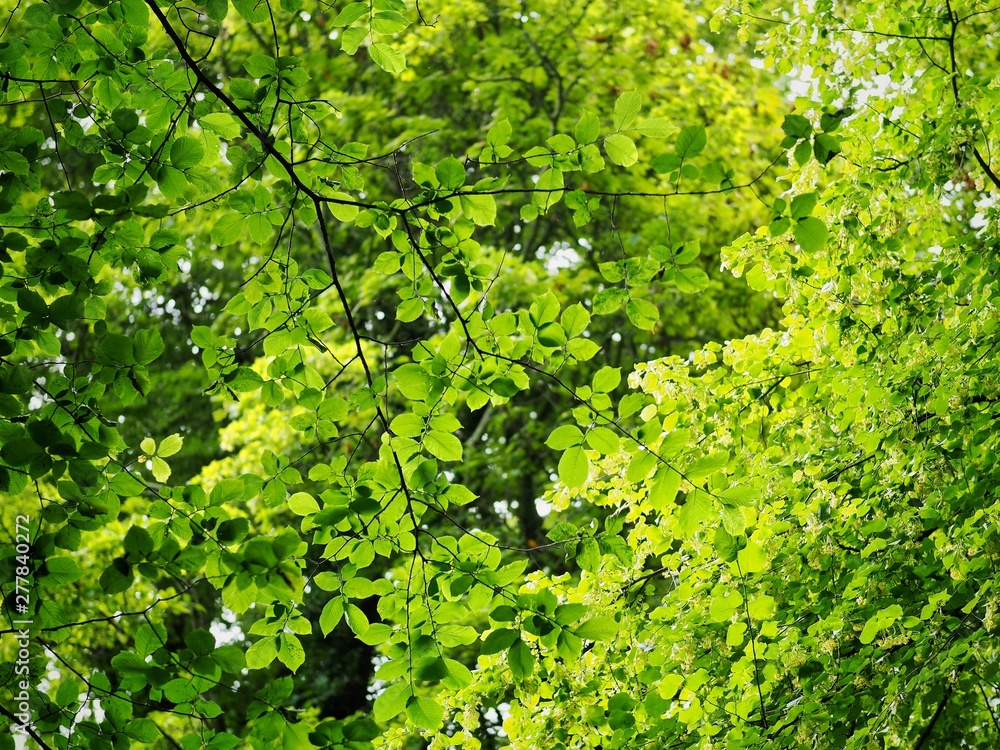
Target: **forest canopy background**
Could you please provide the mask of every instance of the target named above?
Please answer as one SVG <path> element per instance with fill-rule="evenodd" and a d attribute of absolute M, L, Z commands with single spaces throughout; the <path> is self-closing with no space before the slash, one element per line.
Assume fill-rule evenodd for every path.
<path fill-rule="evenodd" d="M 3 701 L 0 746 L 56 748 L 626 748 L 995 748 L 1000 742 L 998 655 L 997 354 L 997 13 L 988 2 L 509 0 L 318 2 L 311 0 L 6 0 L 0 11 L 0 473 L 4 615 L 0 683 L 16 697 L 27 672 L 30 722 Z"/>

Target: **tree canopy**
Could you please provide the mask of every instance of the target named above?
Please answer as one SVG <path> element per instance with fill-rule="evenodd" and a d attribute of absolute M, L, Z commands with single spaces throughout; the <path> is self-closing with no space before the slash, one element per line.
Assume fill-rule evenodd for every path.
<path fill-rule="evenodd" d="M 305 750 L 553 748 L 996 748 L 1000 742 L 1000 514 L 996 419 L 1000 414 L 997 108 L 999 9 L 980 1 L 565 0 L 336 0 L 8 0 L 0 15 L 0 469 L 4 627 L 0 650 L 0 747 Z"/>

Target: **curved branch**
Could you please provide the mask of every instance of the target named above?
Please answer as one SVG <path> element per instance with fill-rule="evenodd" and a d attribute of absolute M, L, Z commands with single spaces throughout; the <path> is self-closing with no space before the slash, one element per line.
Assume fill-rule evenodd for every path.
<path fill-rule="evenodd" d="M 275 146 L 273 138 L 253 122 L 246 114 L 201 68 L 188 51 L 183 41 L 154 0 L 146 0 L 147 5 L 173 43 L 182 59 L 196 77 L 256 138 L 265 152 L 279 163 L 288 175 L 293 184 L 313 201 L 355 206 L 361 208 L 370 208 L 373 204 L 324 196 L 314 190 L 306 184 L 297 173 L 294 166 Z"/>
<path fill-rule="evenodd" d="M 41 738 L 30 724 L 25 725 L 20 723 L 18 718 L 4 706 L 0 705 L 0 715 L 2 715 L 15 723 L 17 727 L 22 727 L 25 732 L 44 750 L 55 750 Z"/>
<path fill-rule="evenodd" d="M 944 694 L 935 712 L 930 721 L 919 737 L 912 750 L 921 750 L 930 738 L 937 722 L 943 714 L 947 704 L 954 691 L 954 685 L 949 685 Z"/>

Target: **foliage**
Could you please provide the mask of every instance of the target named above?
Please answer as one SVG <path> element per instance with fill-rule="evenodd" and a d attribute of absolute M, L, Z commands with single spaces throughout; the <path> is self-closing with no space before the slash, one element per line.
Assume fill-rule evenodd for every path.
<path fill-rule="evenodd" d="M 995 10 L 978 3 L 693 4 L 628 2 L 407 4 L 394 0 L 337 4 L 54 0 L 10 9 L 0 46 L 7 124 L 0 133 L 0 486 L 14 513 L 32 516 L 31 554 L 5 549 L 8 577 L 30 580 L 30 608 L 18 615 L 15 584 L 4 588 L 10 621 L 32 619 L 32 739 L 43 747 L 520 747 L 994 747 L 1000 738 L 996 669 L 998 509 L 995 499 L 996 175 L 991 166 Z M 784 114 L 781 87 L 807 92 Z M 11 685 L 16 648 L 1 673 Z"/>

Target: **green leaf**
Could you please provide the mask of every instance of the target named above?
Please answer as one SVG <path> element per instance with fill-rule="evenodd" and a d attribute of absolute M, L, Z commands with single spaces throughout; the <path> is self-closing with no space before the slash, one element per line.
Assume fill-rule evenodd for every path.
<path fill-rule="evenodd" d="M 168 200 L 177 201 L 183 199 L 188 185 L 187 179 L 181 170 L 173 167 L 163 167 L 159 172 L 156 178 L 158 188 Z"/>
<path fill-rule="evenodd" d="M 564 182 L 564 176 L 561 170 L 555 168 L 551 168 L 540 175 L 536 185 L 536 189 L 532 196 L 532 202 L 544 212 L 559 202 L 563 194 Z"/>
<path fill-rule="evenodd" d="M 670 136 L 677 131 L 676 127 L 666 119 L 658 118 L 648 118 L 641 121 L 635 126 L 635 130 L 644 136 L 656 138 L 665 138 Z"/>
<path fill-rule="evenodd" d="M 620 443 L 618 435 L 614 431 L 609 428 L 600 426 L 591 429 L 587 434 L 586 441 L 589 446 L 604 455 L 610 455 L 614 453 L 618 450 Z"/>
<path fill-rule="evenodd" d="M 679 514 L 679 523 L 682 530 L 685 534 L 690 536 L 698 531 L 703 523 L 711 517 L 712 505 L 710 496 L 703 492 L 698 490 L 688 493 Z"/>
<path fill-rule="evenodd" d="M 618 632 L 619 626 L 615 619 L 609 616 L 597 616 L 587 620 L 575 628 L 575 632 L 579 637 L 587 640 L 604 641 L 611 640 Z"/>
<path fill-rule="evenodd" d="M 418 401 L 424 400 L 430 395 L 431 385 L 430 375 L 418 364 L 412 363 L 403 365 L 395 370 L 394 374 L 399 391 L 405 398 Z"/>
<path fill-rule="evenodd" d="M 139 526 L 132 526 L 125 535 L 123 542 L 123 547 L 126 553 L 134 559 L 148 556 L 152 551 L 155 545 L 153 539 L 145 529 Z"/>
<path fill-rule="evenodd" d="M 249 499 L 245 492 L 245 486 L 242 481 L 235 479 L 224 479 L 216 484 L 211 490 L 210 499 L 210 505 L 220 505 L 232 502 L 238 502 Z"/>
<path fill-rule="evenodd" d="M 621 373 L 621 369 L 617 367 L 604 366 L 595 373 L 592 380 L 592 386 L 594 391 L 598 393 L 609 393 L 619 386 L 622 380 Z"/>
<path fill-rule="evenodd" d="M 160 735 L 156 725 L 152 720 L 144 718 L 136 718 L 131 720 L 125 725 L 124 730 L 125 734 L 131 738 L 148 746 L 152 745 L 159 739 Z"/>
<path fill-rule="evenodd" d="M 229 245 L 241 238 L 244 227 L 244 218 L 241 214 L 235 213 L 227 213 L 219 217 L 216 222 L 211 231 L 211 241 L 221 246 Z"/>
<path fill-rule="evenodd" d="M 245 518 L 234 518 L 222 522 L 219 526 L 216 537 L 221 544 L 231 544 L 239 542 L 246 537 L 249 531 L 249 521 Z"/>
<path fill-rule="evenodd" d="M 879 631 L 881 624 L 877 617 L 878 616 L 872 616 L 865 624 L 859 637 L 860 642 L 866 645 L 871 643 Z"/>
<path fill-rule="evenodd" d="M 406 683 L 397 683 L 388 686 L 376 699 L 373 705 L 373 713 L 375 721 L 384 723 L 394 718 L 407 709 L 407 702 L 412 695 L 412 691 L 410 685 Z"/>
<path fill-rule="evenodd" d="M 204 157 L 204 149 L 200 142 L 190 137 L 183 136 L 174 140 L 170 149 L 170 159 L 172 164 L 176 169 L 185 170 L 198 165 Z"/>
<path fill-rule="evenodd" d="M 415 673 L 416 678 L 423 681 L 432 682 L 438 682 L 448 675 L 447 667 L 443 658 L 439 657 L 427 657 L 419 661 L 416 666 Z"/>
<path fill-rule="evenodd" d="M 879 632 L 889 627 L 893 624 L 902 616 L 903 612 L 902 608 L 898 605 L 892 605 L 889 607 L 881 610 L 867 620 L 865 625 L 859 637 L 860 642 L 866 645 L 871 643 Z M 770 598 L 770 609 L 772 613 L 774 608 L 773 599 Z M 768 603 L 766 602 L 762 605 L 758 605 L 758 609 L 765 608 L 765 612 Z"/>
<path fill-rule="evenodd" d="M 675 143 L 675 153 L 682 159 L 687 159 L 696 156 L 702 152 L 707 144 L 707 137 L 705 128 L 701 125 L 686 126 L 681 130 Z"/>
<path fill-rule="evenodd" d="M 627 290 L 620 288 L 611 288 L 602 290 L 596 294 L 593 300 L 593 308 L 595 313 L 601 315 L 608 315 L 619 309 L 628 299 L 628 294 Z"/>
<path fill-rule="evenodd" d="M 174 455 L 180 451 L 183 445 L 183 438 L 177 434 L 172 434 L 162 440 L 156 453 L 159 456 L 165 458 Z"/>
<path fill-rule="evenodd" d="M 627 481 L 634 483 L 642 481 L 654 470 L 658 463 L 658 458 L 657 454 L 650 450 L 640 449 L 632 456 L 626 472 L 626 477 Z"/>
<path fill-rule="evenodd" d="M 685 472 L 687 478 L 692 481 L 696 481 L 710 476 L 722 470 L 726 465 L 729 459 L 728 453 L 724 452 L 718 452 L 703 456 L 691 463 L 687 468 Z"/>
<path fill-rule="evenodd" d="M 46 5 L 42 3 L 36 3 L 27 7 L 24 13 L 23 20 L 33 26 L 42 26 L 46 25 L 53 15 L 53 11 Z"/>
<path fill-rule="evenodd" d="M 568 541 L 579 537 L 579 531 L 576 526 L 567 522 L 563 521 L 556 524 L 547 534 L 548 538 L 555 542 Z"/>
<path fill-rule="evenodd" d="M 226 376 L 224 380 L 230 388 L 237 392 L 251 392 L 260 388 L 264 381 L 262 377 L 254 370 L 249 367 L 238 367 L 237 369 Z"/>
<path fill-rule="evenodd" d="M 518 631 L 510 629 L 502 628 L 491 631 L 483 641 L 480 651 L 483 655 L 489 655 L 499 653 L 508 649 L 519 639 Z"/>
<path fill-rule="evenodd" d="M 512 379 L 504 377 L 500 377 L 490 381 L 490 389 L 499 396 L 506 398 L 512 398 L 520 392 L 520 388 Z"/>
<path fill-rule="evenodd" d="M 440 702 L 433 698 L 422 696 L 412 696 L 407 702 L 406 709 L 407 715 L 414 725 L 429 730 L 435 730 L 440 726 L 444 716 L 443 708 Z"/>
<path fill-rule="evenodd" d="M 405 323 L 412 322 L 420 318 L 425 313 L 425 304 L 423 300 L 419 298 L 412 298 L 402 302 L 397 306 L 396 317 L 397 320 Z"/>
<path fill-rule="evenodd" d="M 719 500 L 725 505 L 750 507 L 754 505 L 760 496 L 760 491 L 758 488 L 745 485 L 737 485 L 726 489 L 719 493 Z"/>
<path fill-rule="evenodd" d="M 797 220 L 803 219 L 811 215 L 813 210 L 817 204 L 818 196 L 817 192 L 812 192 L 795 196 L 791 201 L 790 212 L 791 218 Z"/>
<path fill-rule="evenodd" d="M 582 304 L 577 303 L 567 307 L 563 312 L 561 318 L 562 327 L 566 335 L 571 338 L 579 336 L 584 333 L 591 320 L 591 315 Z"/>
<path fill-rule="evenodd" d="M 820 163 L 825 165 L 841 152 L 842 148 L 838 138 L 830 134 L 822 133 L 814 136 L 814 142 L 813 151 L 816 158 Z"/>
<path fill-rule="evenodd" d="M 232 674 L 238 674 L 246 668 L 246 658 L 243 653 L 243 650 L 237 646 L 223 646 L 212 651 L 212 660 L 225 672 Z"/>
<path fill-rule="evenodd" d="M 241 134 L 241 123 L 231 114 L 222 112 L 218 112 L 200 116 L 199 121 L 202 126 L 224 139 L 235 139 Z"/>
<path fill-rule="evenodd" d="M 801 167 L 805 165 L 808 162 L 812 155 L 812 149 L 808 140 L 803 140 L 794 148 L 794 158 L 797 165 Z"/>
<path fill-rule="evenodd" d="M 393 631 L 391 627 L 383 623 L 375 623 L 370 625 L 363 635 L 359 636 L 360 641 L 368 645 L 374 646 L 386 642 L 391 636 Z"/>
<path fill-rule="evenodd" d="M 342 618 L 344 613 L 344 600 L 340 597 L 333 597 L 325 604 L 320 616 L 319 623 L 324 636 L 328 635 L 339 622 Z"/>
<path fill-rule="evenodd" d="M 745 519 L 741 510 L 737 507 L 723 506 L 722 513 L 723 525 L 727 532 L 734 536 L 738 536 L 744 532 L 746 525 Z"/>
<path fill-rule="evenodd" d="M 145 31 L 149 26 L 149 10 L 143 0 L 121 0 L 121 5 L 124 17 L 127 23 Z"/>
<path fill-rule="evenodd" d="M 523 680 L 530 676 L 534 670 L 535 662 L 535 658 L 526 642 L 519 638 L 510 646 L 507 652 L 507 661 L 512 674 L 516 680 Z"/>
<path fill-rule="evenodd" d="M 709 610 L 709 615 L 714 622 L 724 622 L 730 620 L 735 613 L 737 608 L 743 603 L 743 598 L 738 592 L 730 590 L 724 590 L 713 597 L 710 603 Z"/>
<path fill-rule="evenodd" d="M 495 198 L 491 195 L 468 194 L 462 194 L 460 198 L 463 214 L 478 226 L 494 226 L 497 212 Z"/>
<path fill-rule="evenodd" d="M 271 407 L 277 406 L 283 402 L 285 398 L 284 391 L 279 383 L 272 381 L 268 381 L 263 384 L 261 397 L 264 403 Z"/>
<path fill-rule="evenodd" d="M 268 636 L 258 641 L 250 646 L 246 653 L 246 661 L 248 669 L 261 669 L 267 666 L 274 660 L 277 655 L 277 638 L 274 636 Z"/>
<path fill-rule="evenodd" d="M 366 2 L 352 2 L 345 6 L 335 18 L 332 22 L 333 26 L 339 27 L 348 26 L 363 16 L 368 15 L 371 9 L 370 3 Z"/>
<path fill-rule="evenodd" d="M 655 326 L 659 319 L 659 312 L 655 305 L 646 300 L 640 299 L 630 299 L 626 304 L 626 312 L 629 319 L 637 328 L 644 330 L 652 330 Z"/>
<path fill-rule="evenodd" d="M 407 28 L 410 24 L 409 19 L 400 12 L 391 10 L 375 12 L 371 18 L 372 28 L 374 32 L 382 34 L 396 34 L 401 32 Z"/>
<path fill-rule="evenodd" d="M 463 449 L 462 443 L 455 435 L 438 430 L 430 430 L 425 437 L 423 444 L 430 454 L 443 461 L 459 461 L 462 459 Z"/>
<path fill-rule="evenodd" d="M 664 511 L 675 501 L 681 482 L 681 475 L 675 470 L 669 467 L 662 467 L 657 471 L 649 491 L 649 497 L 652 507 L 658 511 Z"/>
<path fill-rule="evenodd" d="M 632 125 L 641 109 L 642 103 L 642 98 L 638 91 L 632 90 L 625 92 L 619 96 L 615 103 L 613 123 L 616 131 L 627 129 Z"/>
<path fill-rule="evenodd" d="M 355 200 L 351 195 L 341 192 L 335 192 L 330 194 L 330 201 L 328 205 L 332 214 L 338 221 L 351 222 L 355 220 L 359 213 L 359 207 L 351 204 Z"/>
<path fill-rule="evenodd" d="M 708 275 L 702 269 L 695 267 L 676 268 L 673 278 L 675 284 L 678 290 L 686 294 L 694 294 L 707 288 L 710 282 Z"/>
<path fill-rule="evenodd" d="M 474 679 L 470 670 L 462 663 L 453 659 L 445 659 L 448 672 L 447 678 L 445 680 L 445 685 L 452 688 L 456 686 L 459 688 L 470 686 Z"/>
<path fill-rule="evenodd" d="M 18 307 L 26 312 L 44 315 L 48 314 L 48 307 L 41 295 L 34 291 L 26 288 L 21 288 L 17 290 L 16 295 Z"/>
<path fill-rule="evenodd" d="M 154 456 L 151 458 L 152 468 L 151 473 L 156 481 L 162 483 L 166 482 L 169 478 L 171 474 L 171 470 L 167 462 L 158 456 Z"/>
<path fill-rule="evenodd" d="M 730 625 L 727 630 L 726 642 L 730 647 L 739 647 L 743 642 L 746 629 L 746 624 L 742 622 L 735 622 Z"/>
<path fill-rule="evenodd" d="M 356 605 L 352 603 L 347 603 L 345 607 L 345 613 L 348 624 L 353 632 L 359 636 L 363 635 L 369 628 L 369 622 L 367 617 L 361 609 Z"/>
<path fill-rule="evenodd" d="M 540 297 L 536 298 L 529 308 L 529 318 L 535 325 L 540 327 L 545 324 L 556 320 L 559 314 L 560 307 L 558 299 L 550 290 Z"/>
<path fill-rule="evenodd" d="M 789 114 L 784 117 L 782 126 L 782 130 L 788 135 L 797 139 L 804 138 L 808 138 L 812 132 L 812 126 L 808 119 L 800 115 Z"/>
<path fill-rule="evenodd" d="M 567 487 L 571 489 L 581 486 L 586 482 L 589 475 L 590 462 L 584 450 L 578 446 L 568 448 L 563 454 L 558 464 L 558 473 L 560 481 Z"/>
<path fill-rule="evenodd" d="M 775 611 L 775 601 L 773 597 L 765 594 L 760 594 L 752 599 L 749 604 L 748 610 L 751 617 L 756 620 L 760 621 L 773 618 Z M 890 615 L 883 615 L 883 621 L 886 626 L 892 624 L 896 618 Z M 890 608 L 882 612 L 895 611 Z"/>
<path fill-rule="evenodd" d="M 739 549 L 737 539 L 738 537 L 730 533 L 725 526 L 716 528 L 714 540 L 714 545 L 721 559 L 730 562 L 737 560 Z"/>
<path fill-rule="evenodd" d="M 72 583 L 80 578 L 82 572 L 76 562 L 70 558 L 66 557 L 48 557 L 44 563 L 44 574 L 40 577 L 39 581 L 42 585 L 47 586 L 59 585 Z"/>
<path fill-rule="evenodd" d="M 580 603 L 568 603 L 556 607 L 554 614 L 555 620 L 561 625 L 567 625 L 578 621 L 591 610 L 588 606 Z"/>
<path fill-rule="evenodd" d="M 441 186 L 447 189 L 454 190 L 464 185 L 466 178 L 466 171 L 464 165 L 459 161 L 453 157 L 447 157 L 436 165 L 435 170 L 435 174 Z"/>
<path fill-rule="evenodd" d="M 266 3 L 261 3 L 256 0 L 232 0 L 233 5 L 242 18 L 252 24 L 264 22 L 269 16 L 268 8 Z"/>
<path fill-rule="evenodd" d="M 585 109 L 576 125 L 574 133 L 576 141 L 581 144 L 589 144 L 595 142 L 599 134 L 600 123 L 598 117 L 593 113 Z"/>
<path fill-rule="evenodd" d="M 536 334 L 539 343 L 544 346 L 551 347 L 561 347 L 568 341 L 564 330 L 557 322 L 550 322 L 539 327 Z"/>
<path fill-rule="evenodd" d="M 102 360 L 109 364 L 121 366 L 135 364 L 134 350 L 132 340 L 127 337 L 115 334 L 107 334 L 102 341 L 100 347 L 100 353 Z"/>
<path fill-rule="evenodd" d="M 383 43 L 376 43 L 369 46 L 369 50 L 372 60 L 384 70 L 391 74 L 397 74 L 406 69 L 406 62 L 404 54 L 391 46 Z"/>
<path fill-rule="evenodd" d="M 637 162 L 638 158 L 638 153 L 634 141 L 627 136 L 620 133 L 616 133 L 605 137 L 604 142 L 605 151 L 612 163 L 625 167 L 631 166 Z"/>
<path fill-rule="evenodd" d="M 405 413 L 397 416 L 391 421 L 390 428 L 394 434 L 404 437 L 417 437 L 423 432 L 425 425 L 425 419 L 412 413 Z"/>
<path fill-rule="evenodd" d="M 289 497 L 288 502 L 289 509 L 294 513 L 300 516 L 304 516 L 319 512 L 320 507 L 316 499 L 310 494 L 303 492 L 297 492 Z"/>
<path fill-rule="evenodd" d="M 264 78 L 268 76 L 273 76 L 278 72 L 277 64 L 274 58 L 268 55 L 260 54 L 255 54 L 249 56 L 244 62 L 244 69 L 252 76 L 256 78 Z"/>
<path fill-rule="evenodd" d="M 238 737 L 230 733 L 222 731 L 215 734 L 206 746 L 206 750 L 233 750 L 242 740 Z"/>
<path fill-rule="evenodd" d="M 206 0 L 206 12 L 210 19 L 218 23 L 222 22 L 228 14 L 229 5 L 228 0 Z"/>
<path fill-rule="evenodd" d="M 296 672 L 301 665 L 305 662 L 306 655 L 300 641 L 294 634 L 288 633 L 283 633 L 280 637 L 280 647 L 277 654 L 280 661 L 293 672 Z"/>
<path fill-rule="evenodd" d="M 547 139 L 546 143 L 555 153 L 570 153 L 576 149 L 576 143 L 573 138 L 565 134 L 557 134 Z"/>
<path fill-rule="evenodd" d="M 810 253 L 819 252 L 825 247 L 828 235 L 826 226 L 821 220 L 810 216 L 796 223 L 793 229 L 793 233 L 796 240 L 805 252 Z"/>
<path fill-rule="evenodd" d="M 345 30 L 341 37 L 341 48 L 344 53 L 348 55 L 352 55 L 356 54 L 361 45 L 367 40 L 370 34 L 367 26 L 356 26 Z"/>
<path fill-rule="evenodd" d="M 582 540 L 577 550 L 576 561 L 581 569 L 593 572 L 599 568 L 601 558 L 599 542 L 596 539 L 589 537 Z"/>
<path fill-rule="evenodd" d="M 513 131 L 508 118 L 504 118 L 493 125 L 488 132 L 487 137 L 487 142 L 494 147 L 500 146 L 506 144 L 510 138 Z"/>
<path fill-rule="evenodd" d="M 565 424 L 555 428 L 546 440 L 545 444 L 554 450 L 564 450 L 575 445 L 581 445 L 583 442 L 583 433 L 577 425 L 569 424 Z"/>
<path fill-rule="evenodd" d="M 476 642 L 479 638 L 479 634 L 474 627 L 463 625 L 443 625 L 438 630 L 438 637 L 442 644 L 450 648 L 459 646 L 470 645 Z"/>
<path fill-rule="evenodd" d="M 133 344 L 134 356 L 137 363 L 141 365 L 146 365 L 151 363 L 164 353 L 165 347 L 162 337 L 159 331 L 155 328 L 141 330 L 137 332 L 133 340 Z"/>

